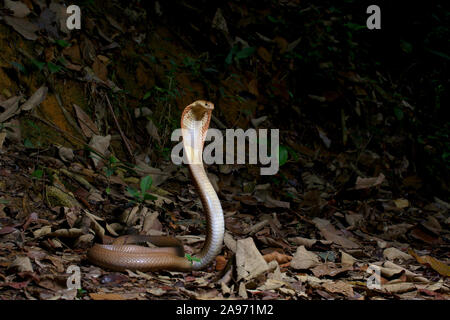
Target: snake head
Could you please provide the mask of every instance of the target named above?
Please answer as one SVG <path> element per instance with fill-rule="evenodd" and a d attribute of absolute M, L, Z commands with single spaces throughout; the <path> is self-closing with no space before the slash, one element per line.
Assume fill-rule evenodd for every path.
<path fill-rule="evenodd" d="M 186 108 L 186 109 L 190 107 L 190 110 L 192 118 L 197 121 L 201 121 L 207 117 L 208 117 L 208 121 L 211 113 L 214 108 L 214 104 L 208 101 L 202 100 L 197 100 L 187 107 Z M 209 121 L 208 122 L 207 126 L 209 126 Z"/>
<path fill-rule="evenodd" d="M 181 124 L 183 139 L 184 150 L 186 151 L 189 163 L 194 163 L 198 164 L 202 163 L 202 154 L 203 146 L 209 126 L 214 104 L 204 100 L 198 100 L 184 108 L 181 118 Z"/>

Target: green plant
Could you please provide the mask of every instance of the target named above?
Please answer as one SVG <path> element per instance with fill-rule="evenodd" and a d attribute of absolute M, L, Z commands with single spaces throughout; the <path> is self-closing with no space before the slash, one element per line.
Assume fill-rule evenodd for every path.
<path fill-rule="evenodd" d="M 253 55 L 256 50 L 255 47 L 247 47 L 240 50 L 238 46 L 236 44 L 230 51 L 225 60 L 226 65 L 231 65 L 234 61 L 238 62 L 243 59 L 245 59 Z"/>
<path fill-rule="evenodd" d="M 154 200 L 157 198 L 156 197 L 146 192 L 151 189 L 152 182 L 152 178 L 149 176 L 145 176 L 147 177 L 142 178 L 140 182 L 140 190 L 138 190 L 132 187 L 127 187 L 127 192 L 134 198 L 133 202 L 143 203 L 147 200 Z"/>
<path fill-rule="evenodd" d="M 43 175 L 44 171 L 41 169 L 37 169 L 33 171 L 32 176 L 34 178 L 41 179 Z"/>
<path fill-rule="evenodd" d="M 191 256 L 190 254 L 185 254 L 185 258 L 189 260 L 191 263 L 192 265 L 193 261 L 200 262 L 201 260 L 199 258 Z"/>

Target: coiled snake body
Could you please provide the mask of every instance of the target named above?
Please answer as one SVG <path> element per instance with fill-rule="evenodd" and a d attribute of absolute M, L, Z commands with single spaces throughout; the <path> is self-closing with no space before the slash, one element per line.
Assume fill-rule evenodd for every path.
<path fill-rule="evenodd" d="M 202 156 L 203 146 L 214 106 L 211 102 L 199 100 L 186 107 L 181 115 L 181 124 L 184 150 L 193 179 L 196 186 L 204 209 L 206 214 L 207 230 L 205 242 L 199 256 L 195 257 L 191 261 L 184 257 L 183 245 L 180 241 L 172 237 L 133 235 L 118 237 L 109 244 L 96 244 L 88 250 L 87 257 L 92 263 L 112 270 L 123 271 L 127 269 L 145 271 L 166 270 L 179 271 L 200 270 L 210 263 L 221 250 L 224 234 L 224 219 L 221 205 L 217 195 L 210 182 L 203 166 Z M 157 248 L 135 245 L 141 242 L 150 242 L 158 246 Z"/>

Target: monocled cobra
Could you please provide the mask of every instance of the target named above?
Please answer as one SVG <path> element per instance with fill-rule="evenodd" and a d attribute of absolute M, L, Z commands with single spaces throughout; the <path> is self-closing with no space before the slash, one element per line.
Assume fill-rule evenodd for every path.
<path fill-rule="evenodd" d="M 199 255 L 189 259 L 185 257 L 182 243 L 177 238 L 158 236 L 136 235 L 121 236 L 113 240 L 108 244 L 96 244 L 88 250 L 87 257 L 92 263 L 112 270 L 123 271 L 127 269 L 145 271 L 165 270 L 178 271 L 200 270 L 209 264 L 217 255 L 220 251 L 223 243 L 224 231 L 224 219 L 221 205 L 217 195 L 207 176 L 202 159 L 203 146 L 214 106 L 211 102 L 199 100 L 186 107 L 181 115 L 181 125 L 184 151 L 187 159 L 189 168 L 196 186 L 204 209 L 206 213 L 207 229 L 205 242 Z M 135 244 L 145 242 L 150 242 L 159 247 L 148 247 Z"/>

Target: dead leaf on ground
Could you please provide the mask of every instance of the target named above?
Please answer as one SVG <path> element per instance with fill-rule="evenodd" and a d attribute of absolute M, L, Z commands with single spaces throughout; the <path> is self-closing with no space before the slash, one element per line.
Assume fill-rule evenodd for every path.
<path fill-rule="evenodd" d="M 340 267 L 337 266 L 333 263 L 329 262 L 317 266 L 312 269 L 311 270 L 316 277 L 328 276 L 333 277 L 347 271 L 353 270 L 353 267 L 349 265 L 344 265 L 346 266 Z"/>
<path fill-rule="evenodd" d="M 344 237 L 341 231 L 336 230 L 334 226 L 328 221 L 323 219 L 318 218 L 314 218 L 313 221 L 318 229 L 319 229 L 321 233 L 326 239 L 342 246 L 346 248 L 358 248 L 359 246 L 358 244 L 351 240 Z"/>
<path fill-rule="evenodd" d="M 73 105 L 74 109 L 78 120 L 78 122 L 83 133 L 87 138 L 91 138 L 94 135 L 99 135 L 99 131 L 97 127 L 93 121 L 91 119 L 78 105 L 74 104 Z"/>
<path fill-rule="evenodd" d="M 26 39 L 29 40 L 34 41 L 38 39 L 38 37 L 36 33 L 39 29 L 37 25 L 28 21 L 27 19 L 21 18 L 12 17 L 8 16 L 4 16 L 4 21 L 20 34 Z"/>
<path fill-rule="evenodd" d="M 304 269 L 308 269 L 316 266 L 320 264 L 320 258 L 314 253 L 307 250 L 304 246 L 299 246 L 301 247 L 298 247 L 295 254 L 294 255 L 290 265 L 292 268 L 301 270 Z"/>
<path fill-rule="evenodd" d="M 13 11 L 13 16 L 19 18 L 23 18 L 27 16 L 31 11 L 30 10 L 25 4 L 20 1 L 4 0 L 4 7 L 9 10 Z"/>
<path fill-rule="evenodd" d="M 5 101 L 0 102 L 0 111 L 2 111 L 2 113 L 0 113 L 0 123 L 4 122 L 7 120 L 20 112 L 19 106 L 19 102 L 21 98 L 20 96 L 15 96 Z"/>
<path fill-rule="evenodd" d="M 265 261 L 269 263 L 270 262 L 274 260 L 278 262 L 279 265 L 285 264 L 291 261 L 293 257 L 279 252 L 277 251 L 273 251 L 272 253 L 266 254 L 263 257 Z"/>
<path fill-rule="evenodd" d="M 412 249 L 407 250 L 411 256 L 412 255 L 419 263 L 430 266 L 432 268 L 436 271 L 443 276 L 449 277 L 450 275 L 450 267 L 444 263 L 428 255 L 422 256 L 417 255 Z"/>
<path fill-rule="evenodd" d="M 254 278 L 263 273 L 269 269 L 268 265 L 254 243 L 253 238 L 245 238 L 237 241 L 236 256 L 236 262 L 238 278 L 238 282 L 241 279 L 249 280 Z"/>
<path fill-rule="evenodd" d="M 355 189 L 358 190 L 362 189 L 366 189 L 377 186 L 381 185 L 385 178 L 384 174 L 380 173 L 378 177 L 366 178 L 364 178 L 358 177 L 355 185 Z"/>
<path fill-rule="evenodd" d="M 21 106 L 21 110 L 28 111 L 32 109 L 37 106 L 44 101 L 47 95 L 48 89 L 46 86 L 43 86 L 36 90 L 30 98 L 22 105 Z"/>
<path fill-rule="evenodd" d="M 95 152 L 91 151 L 91 157 L 93 161 L 95 166 L 98 167 L 102 159 L 98 154 L 97 156 L 97 152 L 104 157 L 107 157 L 107 151 L 109 147 L 111 140 L 111 135 L 103 136 L 97 135 L 93 135 L 89 145 L 91 147 L 95 150 Z"/>
<path fill-rule="evenodd" d="M 127 300 L 127 298 L 121 294 L 113 293 L 89 293 L 89 296 L 94 300 Z"/>
<path fill-rule="evenodd" d="M 332 282 L 327 282 L 321 285 L 326 290 L 331 293 L 339 293 L 344 295 L 347 297 L 353 297 L 354 293 L 352 285 L 349 284 L 343 281 L 338 280 L 340 281 Z"/>
<path fill-rule="evenodd" d="M 386 248 L 383 252 L 383 256 L 387 259 L 392 261 L 396 259 L 409 260 L 414 258 L 412 256 L 393 247 L 389 247 L 391 248 Z"/>

